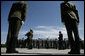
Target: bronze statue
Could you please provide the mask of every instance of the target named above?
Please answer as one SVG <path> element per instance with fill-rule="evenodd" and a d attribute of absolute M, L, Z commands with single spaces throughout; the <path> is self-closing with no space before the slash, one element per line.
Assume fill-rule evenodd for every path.
<path fill-rule="evenodd" d="M 71 47 L 71 51 L 67 53 L 72 54 L 80 54 L 80 47 L 79 38 L 78 27 L 79 21 L 78 10 L 77 10 L 75 5 L 74 4 L 67 1 L 64 1 L 64 3 L 61 3 L 61 20 L 65 25 L 67 32 L 69 42 Z M 74 34 L 75 41 L 73 38 L 72 31 Z"/>
<path fill-rule="evenodd" d="M 17 53 L 19 52 L 15 50 L 16 46 L 16 44 L 19 32 L 22 25 L 26 19 L 26 14 L 28 5 L 25 3 L 23 2 L 25 1 L 21 1 L 19 2 L 13 3 L 13 4 L 8 17 L 9 26 L 7 38 L 6 47 L 7 51 L 6 49 L 6 53 Z"/>

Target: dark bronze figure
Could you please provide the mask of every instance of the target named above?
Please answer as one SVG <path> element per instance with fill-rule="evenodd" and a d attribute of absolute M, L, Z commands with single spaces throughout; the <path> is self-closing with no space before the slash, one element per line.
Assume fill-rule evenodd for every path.
<path fill-rule="evenodd" d="M 19 52 L 15 50 L 16 46 L 16 44 L 19 32 L 21 27 L 23 23 L 26 19 L 27 6 L 29 6 L 25 3 L 23 2 L 25 1 L 22 1 L 14 3 L 13 4 L 8 17 L 9 26 L 7 38 L 6 45 L 6 49 L 7 49 L 6 53 L 17 53 Z"/>
<path fill-rule="evenodd" d="M 67 53 L 72 54 L 80 54 L 80 45 L 79 41 L 80 37 L 79 39 L 78 27 L 79 21 L 78 10 L 77 10 L 75 5 L 74 4 L 67 1 L 64 1 L 64 3 L 61 3 L 61 20 L 65 25 L 67 32 L 69 42 L 71 47 L 71 51 Z M 72 31 L 74 34 L 75 41 L 73 38 Z"/>

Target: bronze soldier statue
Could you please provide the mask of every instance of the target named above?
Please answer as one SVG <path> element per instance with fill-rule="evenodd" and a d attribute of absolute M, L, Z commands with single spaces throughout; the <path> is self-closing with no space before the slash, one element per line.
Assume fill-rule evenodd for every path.
<path fill-rule="evenodd" d="M 6 50 L 7 48 L 6 53 L 17 53 L 19 52 L 15 50 L 17 40 L 19 32 L 20 29 L 22 25 L 26 19 L 26 14 L 28 5 L 25 3 L 23 2 L 25 1 L 21 1 L 19 2 L 13 3 L 13 4 L 8 17 L 9 26 L 7 38 L 6 45 L 7 45 L 6 48 Z"/>
<path fill-rule="evenodd" d="M 25 36 L 29 37 L 27 39 L 28 45 L 28 49 L 32 49 L 32 45 L 33 39 L 33 30 L 29 30 L 31 31 L 25 34 Z"/>
<path fill-rule="evenodd" d="M 71 51 L 67 53 L 72 54 L 80 54 L 80 49 L 79 38 L 78 27 L 79 21 L 78 10 L 77 10 L 75 5 L 74 4 L 67 1 L 64 1 L 64 3 L 61 3 L 61 20 L 65 25 L 67 32 L 69 42 L 71 47 Z M 74 34 L 75 41 L 73 38 L 72 31 Z"/>

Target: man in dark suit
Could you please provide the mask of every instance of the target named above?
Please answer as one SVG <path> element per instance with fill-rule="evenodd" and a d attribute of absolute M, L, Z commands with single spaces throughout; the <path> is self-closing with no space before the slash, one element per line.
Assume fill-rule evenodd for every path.
<path fill-rule="evenodd" d="M 59 31 L 59 42 L 58 40 L 59 46 L 59 50 L 63 49 L 63 35 L 61 31 Z"/>
<path fill-rule="evenodd" d="M 48 41 L 50 41 L 49 38 L 47 38 L 45 43 L 46 45 L 47 50 L 49 47 L 50 42 Z"/>
<path fill-rule="evenodd" d="M 6 49 L 7 49 L 6 53 L 17 53 L 19 52 L 15 50 L 17 40 L 19 31 L 21 27 L 21 26 L 24 22 L 26 20 L 26 16 L 27 8 L 28 7 L 26 3 L 23 2 L 25 1 L 21 1 L 19 2 L 13 3 L 11 10 L 8 17 L 9 27 L 8 31 L 7 40 L 6 45 L 7 43 Z"/>
<path fill-rule="evenodd" d="M 53 45 L 54 43 L 54 48 L 58 49 L 57 48 L 58 43 L 57 39 L 55 39 Z"/>
<path fill-rule="evenodd" d="M 38 37 L 37 44 L 38 50 L 41 46 L 41 39 L 39 38 Z"/>
<path fill-rule="evenodd" d="M 32 49 L 33 37 L 33 30 L 29 30 L 31 31 L 27 33 L 24 35 L 28 37 L 27 40 L 28 45 L 28 49 Z"/>
<path fill-rule="evenodd" d="M 67 32 L 69 42 L 71 47 L 71 51 L 67 53 L 72 54 L 80 54 L 80 49 L 79 38 L 78 27 L 79 21 L 78 10 L 77 10 L 75 5 L 74 4 L 67 1 L 64 1 L 64 3 L 61 3 L 61 20 L 65 25 Z M 74 34 L 75 41 L 73 38 L 72 31 Z"/>

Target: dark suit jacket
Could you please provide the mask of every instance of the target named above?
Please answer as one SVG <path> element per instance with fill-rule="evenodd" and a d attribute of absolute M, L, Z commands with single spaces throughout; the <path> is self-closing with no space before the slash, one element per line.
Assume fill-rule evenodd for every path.
<path fill-rule="evenodd" d="M 27 39 L 32 39 L 33 37 L 33 33 L 29 32 L 24 35 L 28 37 Z"/>
<path fill-rule="evenodd" d="M 8 21 L 9 21 L 13 18 L 11 17 L 16 17 L 22 21 L 25 21 L 26 17 L 27 8 L 27 4 L 25 3 L 24 3 L 17 2 L 13 4 L 10 12 L 8 17 Z"/>
<path fill-rule="evenodd" d="M 59 34 L 59 41 L 62 41 L 63 39 L 63 34 Z"/>
<path fill-rule="evenodd" d="M 71 20 L 76 20 L 79 24 L 79 19 L 78 12 L 75 5 L 72 3 L 68 3 L 70 2 L 66 3 L 61 3 L 61 20 L 62 22 L 66 22 L 70 19 Z"/>

